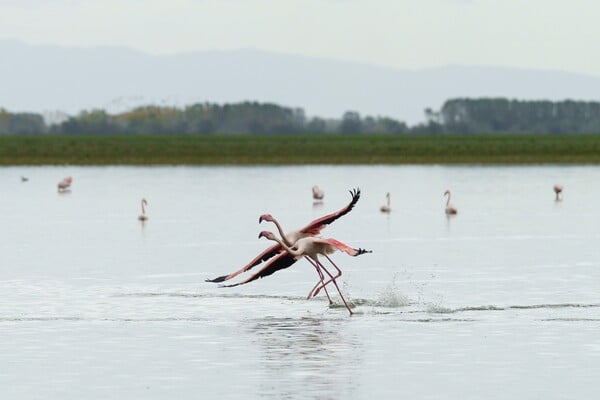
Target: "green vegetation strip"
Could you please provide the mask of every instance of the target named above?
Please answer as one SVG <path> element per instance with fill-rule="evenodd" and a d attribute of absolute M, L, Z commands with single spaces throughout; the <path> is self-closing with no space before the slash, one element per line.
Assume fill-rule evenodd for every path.
<path fill-rule="evenodd" d="M 45 165 L 58 164 L 103 165 L 115 164 L 128 165 L 149 165 L 172 164 L 207 165 L 221 164 L 234 165 L 273 164 L 445 164 L 462 163 L 501 164 L 554 163 L 567 164 L 600 163 L 600 135 L 363 135 L 359 136 L 339 135 L 281 135 L 268 136 L 246 135 L 242 136 L 174 135 L 165 136 L 147 135 L 113 136 L 8 136 L 0 137 L 0 165 Z"/>

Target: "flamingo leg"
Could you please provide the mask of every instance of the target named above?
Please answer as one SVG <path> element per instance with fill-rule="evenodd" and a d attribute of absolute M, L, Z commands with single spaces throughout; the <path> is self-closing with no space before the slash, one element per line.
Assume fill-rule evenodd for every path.
<path fill-rule="evenodd" d="M 330 278 L 327 282 L 323 282 L 325 278 L 322 272 L 325 271 L 329 277 L 331 274 L 321 263 L 320 266 L 313 264 L 318 270 L 322 279 L 314 285 L 314 286 L 309 293 L 306 299 L 310 299 L 310 297 L 315 297 L 322 288 L 324 288 L 328 297 L 330 301 L 330 305 L 334 303 L 333 302 L 330 297 L 327 291 L 326 286 L 327 284 L 331 283 L 332 280 Z"/>
<path fill-rule="evenodd" d="M 326 288 L 325 289 L 324 277 L 323 273 L 320 267 L 313 260 L 306 256 L 305 255 L 305 259 L 309 261 L 315 268 L 319 276 L 320 280 L 315 286 L 315 287 L 319 285 L 320 284 L 322 284 L 322 286 L 325 290 L 330 305 L 334 303 L 333 302 Z M 309 295 L 307 296 L 307 300 L 310 298 L 314 288 L 309 292 Z"/>
<path fill-rule="evenodd" d="M 316 263 L 324 269 L 326 273 L 330 276 L 331 280 L 330 280 L 335 286 L 344 304 L 348 310 L 351 316 L 354 314 L 345 299 L 341 292 L 337 283 L 334 277 L 325 269 L 324 268 L 321 263 L 317 260 Z M 338 270 L 340 269 L 332 262 L 330 258 L 326 256 L 326 257 L 332 264 Z"/>
<path fill-rule="evenodd" d="M 316 296 L 322 288 L 323 288 L 328 284 L 334 281 L 342 275 L 342 271 L 333 262 L 327 255 L 324 255 L 329 261 L 336 269 L 337 273 L 334 277 L 326 270 L 331 279 L 325 282 L 319 287 L 319 282 L 313 289 L 312 296 Z"/>
<path fill-rule="evenodd" d="M 317 296 L 321 289 L 323 289 L 330 283 L 334 280 L 341 276 L 341 273 L 336 274 L 336 276 L 332 276 L 331 272 L 321 264 L 321 269 L 326 272 L 326 273 L 330 278 L 329 280 L 325 281 L 317 282 L 309 294 L 309 297 L 313 297 Z"/>

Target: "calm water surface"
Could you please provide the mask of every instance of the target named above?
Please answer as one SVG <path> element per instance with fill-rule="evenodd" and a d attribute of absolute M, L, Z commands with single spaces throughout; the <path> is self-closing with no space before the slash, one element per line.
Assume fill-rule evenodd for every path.
<path fill-rule="evenodd" d="M 428 399 L 596 399 L 600 390 L 600 167 L 504 167 L 380 166 L 346 167 L 315 166 L 307 167 L 0 167 L 0 298 L 0 393 L 8 399 L 103 399 L 107 398 L 334 399 L 397 398 Z M 341 288 L 358 313 L 351 318 L 342 306 L 330 308 L 322 295 L 309 301 L 304 299 L 317 277 L 307 261 L 245 286 L 222 289 L 203 280 L 238 269 L 270 243 L 256 235 L 271 224 L 258 225 L 258 216 L 269 211 L 289 230 L 348 204 L 352 187 L 360 187 L 363 195 L 355 209 L 322 232 L 354 246 L 372 249 L 373 253 L 353 258 L 339 252 L 333 256 L 344 271 Z M 459 215 L 446 219 L 442 193 L 450 187 Z M 57 194 L 56 183 L 68 174 L 74 177 L 71 193 Z M 309 188 L 316 183 L 325 190 L 325 202 L 314 206 Z M 147 197 L 149 219 L 143 226 L 138 220 L 140 198 Z M 379 213 L 387 191 L 391 191 L 392 215 Z M 552 184 L 564 183 L 564 201 L 555 202 Z M 21 184 L 19 175 L 26 175 L 30 181 Z"/>

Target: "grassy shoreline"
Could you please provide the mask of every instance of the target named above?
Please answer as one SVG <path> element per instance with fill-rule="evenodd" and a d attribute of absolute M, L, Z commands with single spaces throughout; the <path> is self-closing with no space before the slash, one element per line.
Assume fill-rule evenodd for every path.
<path fill-rule="evenodd" d="M 600 135 L 380 135 L 346 136 L 338 135 L 283 135 L 263 136 L 151 135 L 107 136 L 0 136 L 0 165 L 58 165 L 62 164 L 85 165 L 241 165 L 278 164 L 545 164 L 600 164 Z"/>

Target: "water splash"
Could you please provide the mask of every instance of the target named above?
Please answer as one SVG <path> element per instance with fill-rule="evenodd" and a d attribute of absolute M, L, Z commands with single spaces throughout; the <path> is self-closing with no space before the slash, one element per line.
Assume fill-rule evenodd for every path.
<path fill-rule="evenodd" d="M 404 307 L 410 305 L 410 301 L 408 297 L 401 293 L 399 288 L 398 288 L 396 275 L 394 277 L 388 286 L 380 293 L 376 302 L 375 303 L 376 306 L 393 308 Z"/>

